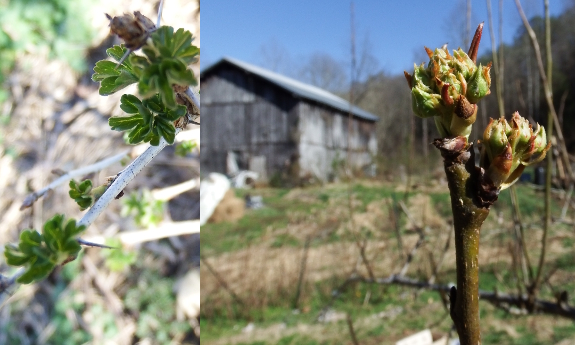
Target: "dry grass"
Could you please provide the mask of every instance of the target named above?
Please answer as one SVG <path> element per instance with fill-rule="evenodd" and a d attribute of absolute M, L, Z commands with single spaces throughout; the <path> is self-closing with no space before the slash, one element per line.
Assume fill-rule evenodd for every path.
<path fill-rule="evenodd" d="M 339 344 L 350 338 L 343 322 L 323 323 L 314 322 L 321 308 L 328 305 L 332 290 L 338 286 L 355 270 L 366 277 L 352 230 L 359 238 L 370 237 L 366 244 L 366 255 L 378 278 L 398 272 L 403 264 L 389 213 L 392 199 L 385 196 L 365 204 L 361 194 L 352 195 L 353 213 L 351 222 L 345 189 L 340 185 L 329 185 L 322 188 L 297 189 L 290 191 L 269 207 L 280 209 L 295 202 L 306 207 L 285 210 L 286 225 L 268 225 L 259 238 L 246 247 L 206 258 L 245 303 L 245 308 L 239 308 L 211 274 L 202 267 L 202 312 L 206 325 L 213 324 L 204 342 L 208 344 L 250 344 L 259 342 L 314 343 Z M 362 344 L 390 344 L 425 327 L 430 327 L 436 336 L 446 335 L 452 324 L 437 293 L 397 287 L 379 287 L 354 284 L 333 307 L 334 314 L 350 312 Z M 422 185 L 405 202 L 411 221 L 402 213 L 400 223 L 404 250 L 406 254 L 414 246 L 419 236 L 415 231 L 416 227 L 425 229 L 426 241 L 417 251 L 406 275 L 425 280 L 432 275 L 434 265 L 444 257 L 436 282 L 444 284 L 455 281 L 455 250 L 452 236 L 447 252 L 442 252 L 451 231 L 451 219 L 441 215 L 446 205 L 439 205 L 437 200 L 449 200 L 442 197 L 433 197 L 437 184 L 430 184 L 429 191 Z M 551 316 L 509 316 L 489 304 L 481 302 L 484 344 L 552 344 L 563 339 L 572 339 L 575 332 L 569 320 Z M 510 209 L 503 197 L 483 226 L 479 259 L 481 270 L 480 287 L 514 293 L 517 285 L 513 274 L 514 266 L 510 251 L 514 242 Z M 574 286 L 575 275 L 567 260 L 575 261 L 575 253 L 569 241 L 575 242 L 575 237 L 568 226 L 556 225 L 549 239 L 546 272 L 550 272 L 554 265 L 560 265 L 542 291 L 542 297 L 553 300 L 553 293 Z M 533 263 L 538 259 L 542 231 L 537 215 L 525 212 L 526 241 Z M 299 305 L 301 316 L 290 314 L 300 272 L 305 240 L 309 236 L 312 240 L 307 256 L 302 293 Z M 362 181 L 362 185 L 375 190 L 396 187 L 382 182 Z M 396 316 L 380 318 L 375 315 L 397 308 L 402 310 Z M 252 332 L 239 332 L 250 320 L 256 324 Z M 275 245 L 279 239 L 288 237 L 296 240 L 291 244 Z M 271 190 L 260 190 L 265 197 L 274 197 Z M 533 198 L 531 190 L 524 190 L 525 198 Z M 282 317 L 277 317 L 278 309 L 285 311 Z M 257 217 L 251 217 L 252 222 L 257 223 Z M 326 195 L 324 202 L 320 201 L 322 195 Z"/>

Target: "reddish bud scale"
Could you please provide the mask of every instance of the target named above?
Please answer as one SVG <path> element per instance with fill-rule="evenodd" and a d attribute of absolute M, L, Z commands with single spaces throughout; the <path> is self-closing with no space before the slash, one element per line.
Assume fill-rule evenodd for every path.
<path fill-rule="evenodd" d="M 473 104 L 472 104 L 462 95 L 460 95 L 456 105 L 455 112 L 456 115 L 461 118 L 466 119 L 470 118 L 471 117 L 475 114 L 477 113 L 477 105 Z"/>
<path fill-rule="evenodd" d="M 482 34 L 483 27 L 484 23 L 481 23 L 477 28 L 472 41 L 468 54 L 469 58 L 475 63 L 477 58 L 477 54 Z"/>
<path fill-rule="evenodd" d="M 441 95 L 442 99 L 446 105 L 450 106 L 454 104 L 454 103 L 453 99 L 449 96 L 449 90 L 450 84 L 448 83 L 444 83 L 442 86 L 441 91 Z"/>
<path fill-rule="evenodd" d="M 409 88 L 412 89 L 413 87 L 413 81 L 412 81 L 413 79 L 411 75 L 406 71 L 404 71 L 404 75 L 407 81 Z"/>

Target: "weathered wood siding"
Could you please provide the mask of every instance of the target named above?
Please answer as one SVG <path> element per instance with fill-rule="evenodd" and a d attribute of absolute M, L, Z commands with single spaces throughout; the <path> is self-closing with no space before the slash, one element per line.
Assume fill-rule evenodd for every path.
<path fill-rule="evenodd" d="M 300 164 L 300 174 L 308 173 L 325 180 L 332 171 L 333 162 L 337 160 L 346 159 L 347 155 L 348 139 L 348 115 L 319 104 L 302 101 L 299 105 L 299 123 L 298 128 Z M 349 142 L 352 151 L 351 162 L 355 167 L 362 167 L 372 162 L 372 157 L 377 151 L 377 140 L 375 136 L 375 123 L 354 117 L 351 126 L 351 135 Z"/>
<path fill-rule="evenodd" d="M 283 169 L 285 162 L 298 153 L 294 135 L 297 131 L 297 100 L 293 96 L 269 82 L 233 67 L 224 65 L 202 80 L 202 120 L 201 143 L 201 167 L 207 171 L 226 172 L 226 157 L 229 150 L 239 155 L 240 169 L 247 169 L 250 158 L 258 156 L 265 156 L 268 176 Z"/>

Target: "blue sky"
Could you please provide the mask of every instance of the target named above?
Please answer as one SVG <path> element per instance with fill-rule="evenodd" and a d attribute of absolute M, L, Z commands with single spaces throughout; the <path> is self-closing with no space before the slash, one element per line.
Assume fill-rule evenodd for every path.
<path fill-rule="evenodd" d="M 326 53 L 343 64 L 350 62 L 350 0 L 247 0 L 243 1 L 223 0 L 210 0 L 202 3 L 202 69 L 225 55 L 269 68 L 271 56 L 281 56 L 292 64 L 303 61 L 315 53 Z M 365 42 L 369 42 L 371 52 L 377 61 L 377 68 L 389 74 L 400 74 L 404 69 L 411 70 L 414 62 L 422 63 L 425 56 L 424 45 L 433 49 L 449 42 L 450 51 L 463 44 L 462 36 L 457 34 L 459 29 L 465 30 L 465 0 L 420 1 L 354 0 L 357 50 L 361 50 Z M 504 42 L 510 43 L 522 24 L 513 0 L 503 0 L 503 28 Z M 472 0 L 472 34 L 479 23 L 485 20 L 485 27 L 481 44 L 480 55 L 491 48 L 488 27 L 487 6 L 485 0 Z M 523 7 L 529 17 L 543 14 L 543 0 L 521 0 Z M 551 15 L 558 15 L 568 4 L 568 0 L 550 0 Z M 496 37 L 498 37 L 498 22 L 499 0 L 491 0 Z M 464 9 L 459 16 L 457 8 Z"/>

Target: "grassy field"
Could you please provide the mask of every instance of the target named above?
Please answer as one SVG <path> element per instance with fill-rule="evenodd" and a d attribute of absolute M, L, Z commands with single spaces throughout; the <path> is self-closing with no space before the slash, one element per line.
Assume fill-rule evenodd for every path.
<path fill-rule="evenodd" d="M 390 285 L 352 284 L 335 300 L 331 293 L 346 280 L 352 272 L 368 275 L 361 262 L 357 242 L 366 242 L 366 255 L 376 277 L 385 277 L 399 272 L 405 261 L 405 256 L 418 240 L 417 227 L 425 229 L 425 242 L 417 251 L 406 276 L 426 281 L 432 275 L 434 266 L 440 262 L 436 283 L 446 284 L 455 282 L 455 258 L 447 186 L 440 183 L 420 183 L 406 192 L 404 185 L 364 180 L 351 184 L 332 184 L 302 189 L 259 189 L 248 191 L 236 190 L 237 196 L 242 197 L 247 193 L 263 196 L 265 207 L 257 210 L 248 210 L 243 218 L 235 223 L 208 224 L 201 228 L 202 255 L 214 272 L 201 263 L 202 300 L 201 323 L 203 344 L 352 344 L 345 316 L 351 317 L 360 344 L 394 344 L 397 340 L 429 327 L 437 339 L 451 332 L 452 324 L 441 295 L 437 292 Z M 515 293 L 521 276 L 512 257 L 515 235 L 509 191 L 503 191 L 483 227 L 480 254 L 480 288 Z M 575 343 L 575 324 L 568 319 L 545 315 L 518 315 L 497 308 L 486 302 L 480 302 L 483 344 L 536 344 Z M 573 226 L 556 222 L 549 235 L 548 252 L 544 274 L 554 272 L 543 287 L 541 297 L 554 300 L 554 293 L 575 288 L 575 258 Z M 542 231 L 543 193 L 528 186 L 519 184 L 516 189 L 531 262 L 538 262 Z M 554 200 L 553 217 L 559 217 L 563 204 L 559 193 Z M 301 276 L 306 242 L 308 246 L 304 272 Z M 327 320 L 318 321 L 318 316 L 327 310 Z M 399 202 L 405 205 L 407 212 L 400 211 Z M 302 276 L 300 294 L 296 293 Z"/>

